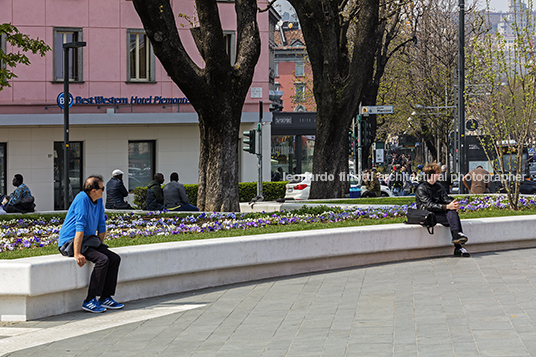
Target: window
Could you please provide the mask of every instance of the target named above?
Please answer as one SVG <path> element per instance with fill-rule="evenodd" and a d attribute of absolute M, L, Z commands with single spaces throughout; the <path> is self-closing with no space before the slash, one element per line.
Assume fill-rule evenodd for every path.
<path fill-rule="evenodd" d="M 0 52 L 3 52 L 1 53 L 6 54 L 6 37 L 4 34 L 0 34 Z M 0 69 L 2 69 L 4 68 L 4 64 L 2 60 L 0 58 Z"/>
<path fill-rule="evenodd" d="M 63 43 L 82 41 L 82 28 L 55 28 L 54 31 L 53 49 L 54 61 L 54 66 L 53 71 L 54 81 L 63 81 L 64 77 L 63 69 L 64 57 Z M 83 82 L 83 48 L 69 49 L 68 53 L 69 57 L 69 64 L 67 72 L 68 72 L 69 80 L 75 82 Z"/>
<path fill-rule="evenodd" d="M 128 76 L 128 82 L 150 82 L 154 81 L 154 75 L 155 71 L 154 66 L 154 54 L 148 38 L 143 29 L 127 29 L 128 52 L 127 60 Z"/>
<path fill-rule="evenodd" d="M 235 39 L 235 35 L 234 31 L 224 31 L 225 44 L 226 48 L 226 52 L 229 57 L 230 61 L 230 62 L 233 66 L 236 60 Z"/>
<path fill-rule="evenodd" d="M 7 174 L 6 149 L 6 143 L 0 143 L 0 195 L 4 195 L 7 194 L 7 185 L 6 178 Z"/>
<path fill-rule="evenodd" d="M 279 62 L 275 62 L 274 67 L 274 71 L 275 77 L 279 77 Z"/>
<path fill-rule="evenodd" d="M 296 62 L 295 65 L 295 76 L 300 77 L 300 76 L 304 76 L 304 62 Z"/>
<path fill-rule="evenodd" d="M 152 180 L 155 173 L 155 141 L 129 141 L 128 148 L 128 163 L 129 167 L 128 176 L 128 187 L 130 192 L 137 187 L 144 187 Z"/>
<path fill-rule="evenodd" d="M 295 93 L 294 102 L 296 103 L 303 102 L 305 99 L 305 84 L 303 83 L 295 83 Z"/>

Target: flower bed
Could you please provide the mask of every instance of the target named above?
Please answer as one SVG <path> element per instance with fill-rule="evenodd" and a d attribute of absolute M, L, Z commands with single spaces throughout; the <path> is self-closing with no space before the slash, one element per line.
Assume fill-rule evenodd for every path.
<path fill-rule="evenodd" d="M 122 238 L 128 238 L 161 235 L 175 235 L 210 232 L 225 230 L 256 228 L 269 226 L 286 225 L 305 223 L 329 223 L 349 220 L 384 219 L 405 216 L 408 207 L 415 207 L 414 202 L 410 206 L 406 205 L 390 207 L 358 209 L 343 209 L 335 207 L 331 208 L 326 206 L 303 209 L 287 213 L 260 214 L 232 213 L 227 214 L 217 213 L 202 213 L 186 217 L 169 216 L 151 212 L 145 215 L 132 213 L 107 217 L 107 240 Z M 63 220 L 57 217 L 41 217 L 37 219 L 26 219 L 18 217 L 10 220 L 0 221 L 0 252 L 19 249 L 29 249 L 57 244 L 59 233 Z M 460 199 L 460 212 L 471 212 L 489 209 L 505 209 L 509 207 L 505 195 L 470 198 Z M 522 197 L 519 204 L 520 208 L 536 208 L 536 203 L 533 197 L 529 198 Z"/>

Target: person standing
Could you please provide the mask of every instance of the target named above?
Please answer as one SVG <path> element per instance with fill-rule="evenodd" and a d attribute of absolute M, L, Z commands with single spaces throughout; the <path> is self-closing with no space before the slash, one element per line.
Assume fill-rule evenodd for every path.
<path fill-rule="evenodd" d="M 108 246 L 103 243 L 106 232 L 106 227 L 104 209 L 102 197 L 104 189 L 102 176 L 95 175 L 87 178 L 84 184 L 84 189 L 75 198 L 69 209 L 59 234 L 58 246 L 62 255 L 74 257 L 80 267 L 84 266 L 87 260 L 95 264 L 90 279 L 88 293 L 82 305 L 82 309 L 95 313 L 103 312 L 109 309 L 121 309 L 124 305 L 115 301 L 112 297 L 115 293 L 120 262 L 120 256 L 108 249 Z"/>
<path fill-rule="evenodd" d="M 154 180 L 149 183 L 147 187 L 146 200 L 146 210 L 154 211 L 158 211 L 164 209 L 164 199 L 163 192 L 161 186 L 164 181 L 164 177 L 162 173 L 156 173 L 154 176 Z"/>
<path fill-rule="evenodd" d="M 112 178 L 107 182 L 106 187 L 106 209 L 133 209 L 128 203 L 123 199 L 128 196 L 128 192 L 123 182 L 123 171 L 116 169 L 112 173 Z"/>
<path fill-rule="evenodd" d="M 441 169 L 441 176 L 439 181 L 438 181 L 445 189 L 448 195 L 449 192 L 450 193 L 452 185 L 452 179 L 451 174 L 447 172 L 447 166 L 442 164 Z"/>
<path fill-rule="evenodd" d="M 363 184 L 366 189 L 362 192 L 361 197 L 381 197 L 381 186 L 379 182 L 375 172 L 371 169 L 363 173 Z"/>
<path fill-rule="evenodd" d="M 478 167 L 472 170 L 466 175 L 462 179 L 463 183 L 470 193 L 475 194 L 481 194 L 486 193 L 490 185 L 490 176 L 489 172 L 484 169 L 480 164 Z M 466 183 L 470 181 L 470 186 Z"/>
<path fill-rule="evenodd" d="M 402 174 L 400 165 L 397 164 L 393 169 L 393 172 L 390 174 L 389 179 L 389 185 L 395 197 L 396 196 L 404 196 L 403 184 L 404 179 L 403 174 Z"/>
<path fill-rule="evenodd" d="M 179 178 L 178 173 L 174 172 L 170 175 L 170 182 L 165 186 L 163 190 L 164 200 L 164 208 L 173 211 L 200 211 L 196 206 L 190 204 L 186 191 L 183 185 L 178 182 Z"/>
<path fill-rule="evenodd" d="M 468 237 L 463 232 L 460 219 L 458 214 L 459 204 L 455 199 L 447 195 L 446 191 L 443 186 L 438 183 L 440 175 L 440 166 L 436 163 L 426 165 L 423 169 L 425 181 L 418 186 L 416 192 L 416 202 L 417 208 L 433 212 L 435 214 L 437 222 L 445 226 L 449 226 L 451 231 L 452 241 L 455 247 L 454 252 L 454 256 L 463 257 L 469 257 L 470 255 L 466 249 L 462 245 L 468 241 Z"/>

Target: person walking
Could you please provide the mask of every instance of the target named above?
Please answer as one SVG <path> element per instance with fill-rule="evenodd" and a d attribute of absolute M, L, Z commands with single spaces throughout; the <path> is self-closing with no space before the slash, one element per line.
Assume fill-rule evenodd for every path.
<path fill-rule="evenodd" d="M 94 263 L 94 268 L 90 278 L 87 296 L 82 305 L 82 309 L 95 313 L 100 313 L 110 309 L 120 309 L 125 306 L 113 299 L 116 289 L 118 272 L 121 259 L 119 255 L 109 250 L 107 245 L 103 243 L 106 233 L 106 227 L 104 209 L 102 197 L 104 188 L 102 176 L 94 175 L 86 178 L 83 191 L 77 195 L 69 209 L 59 234 L 58 245 L 62 255 L 76 258 L 78 266 L 83 267 L 87 261 Z"/>
<path fill-rule="evenodd" d="M 163 190 L 164 200 L 164 208 L 170 211 L 199 211 L 199 208 L 195 206 L 190 204 L 186 191 L 183 185 L 178 182 L 179 178 L 178 173 L 174 172 L 170 175 L 170 182 L 165 186 Z"/>
<path fill-rule="evenodd" d="M 448 196 L 444 187 L 438 183 L 441 173 L 439 163 L 426 164 L 423 169 L 425 181 L 418 186 L 416 192 L 416 202 L 417 208 L 433 212 L 436 217 L 436 221 L 441 224 L 449 227 L 451 231 L 452 241 L 455 247 L 454 252 L 454 256 L 463 257 L 469 257 L 470 255 L 466 249 L 462 245 L 468 241 L 468 237 L 463 232 L 460 219 L 458 214 L 459 204 L 454 198 Z"/>

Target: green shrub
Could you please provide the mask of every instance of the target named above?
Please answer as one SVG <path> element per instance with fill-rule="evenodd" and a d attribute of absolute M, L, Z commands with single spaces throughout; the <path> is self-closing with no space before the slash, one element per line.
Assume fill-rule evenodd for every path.
<path fill-rule="evenodd" d="M 280 181 L 278 182 L 263 182 L 263 193 L 265 201 L 274 201 L 279 198 L 284 198 L 285 194 L 285 186 L 289 181 Z M 243 182 L 239 184 L 239 202 L 250 202 L 257 194 L 257 182 Z M 133 204 L 136 209 L 144 210 L 146 206 L 146 197 L 147 187 L 136 187 L 133 191 L 134 197 Z M 197 206 L 197 200 L 198 184 L 185 184 L 184 186 L 189 199 L 190 203 Z"/>

